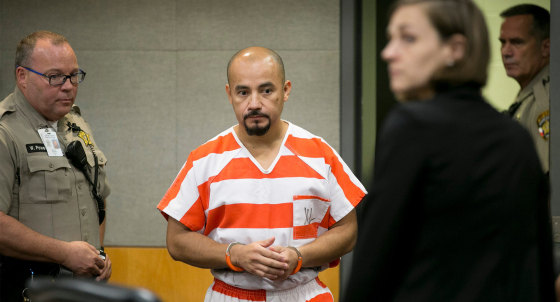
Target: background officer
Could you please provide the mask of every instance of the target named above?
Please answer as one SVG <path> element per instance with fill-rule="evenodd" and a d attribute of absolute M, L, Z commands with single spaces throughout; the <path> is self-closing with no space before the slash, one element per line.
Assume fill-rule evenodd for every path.
<path fill-rule="evenodd" d="M 511 116 L 525 126 L 532 136 L 544 171 L 549 173 L 549 83 L 550 79 L 549 72 L 550 46 L 550 15 L 548 11 L 540 6 L 529 4 L 521 4 L 507 9 L 499 15 L 504 18 L 500 31 L 501 52 L 504 65 L 507 75 L 519 82 L 520 90 L 515 101 L 508 110 Z"/>

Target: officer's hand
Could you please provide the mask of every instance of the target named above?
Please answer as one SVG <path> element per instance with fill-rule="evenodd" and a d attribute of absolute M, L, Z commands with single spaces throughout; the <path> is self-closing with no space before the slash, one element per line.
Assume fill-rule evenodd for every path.
<path fill-rule="evenodd" d="M 272 245 L 276 238 L 273 237 L 268 239 L 251 243 L 246 245 L 234 245 L 230 250 L 231 259 L 233 264 L 244 269 L 248 272 L 252 274 L 274 280 L 284 275 L 288 267 L 288 262 L 287 257 L 267 248 Z"/>
<path fill-rule="evenodd" d="M 102 273 L 97 278 L 96 276 L 96 281 L 108 280 L 110 277 L 112 273 L 112 264 L 108 254 L 106 254 L 105 259 L 105 265 L 103 269 L 102 268 Z"/>
<path fill-rule="evenodd" d="M 82 276 L 99 276 L 102 274 L 102 270 L 105 266 L 105 262 L 99 257 L 99 252 L 95 247 L 88 243 L 83 241 L 73 241 L 66 244 L 65 253 L 65 258 L 61 264 L 71 270 L 75 275 Z"/>

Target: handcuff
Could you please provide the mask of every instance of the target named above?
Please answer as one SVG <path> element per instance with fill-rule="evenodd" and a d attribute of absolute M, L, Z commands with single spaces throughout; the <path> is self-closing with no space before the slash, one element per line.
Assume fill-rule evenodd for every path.
<path fill-rule="evenodd" d="M 244 271 L 244 269 L 240 267 L 235 266 L 231 261 L 230 249 L 235 245 L 242 244 L 238 242 L 231 242 L 228 246 L 226 250 L 225 255 L 226 262 L 229 268 L 234 271 L 236 272 L 240 272 Z M 296 247 L 292 246 L 288 246 L 287 248 L 294 250 L 297 254 L 298 258 L 298 262 L 296 267 L 294 270 L 290 275 L 297 274 L 295 273 L 299 272 L 302 266 L 302 256 L 300 252 Z"/>

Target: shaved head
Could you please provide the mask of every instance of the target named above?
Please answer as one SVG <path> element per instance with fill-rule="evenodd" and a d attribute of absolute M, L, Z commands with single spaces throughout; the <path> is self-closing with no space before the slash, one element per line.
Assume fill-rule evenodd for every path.
<path fill-rule="evenodd" d="M 235 61 L 240 60 L 254 61 L 261 60 L 270 60 L 277 65 L 278 71 L 283 84 L 285 81 L 285 71 L 283 61 L 281 57 L 274 51 L 268 48 L 260 47 L 250 47 L 241 50 L 234 54 L 229 61 L 227 67 L 227 75 L 228 83 L 230 83 L 230 74 L 231 68 Z"/>

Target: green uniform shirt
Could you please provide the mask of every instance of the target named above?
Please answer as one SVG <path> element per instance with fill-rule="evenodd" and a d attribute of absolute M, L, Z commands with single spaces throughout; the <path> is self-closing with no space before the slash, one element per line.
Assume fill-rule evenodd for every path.
<path fill-rule="evenodd" d="M 30 105 L 18 87 L 0 103 L 0 211 L 6 213 L 33 230 L 47 236 L 65 241 L 85 241 L 100 248 L 99 225 L 97 203 L 92 194 L 92 186 L 87 180 L 82 172 L 72 165 L 66 156 L 49 156 L 38 131 L 39 129 L 49 127 L 49 123 Z M 85 150 L 92 181 L 94 170 L 94 152 L 99 160 L 98 193 L 105 198 L 109 195 L 110 191 L 105 174 L 106 159 L 93 140 L 90 127 L 81 116 L 79 108 L 74 105 L 70 112 L 58 121 L 57 138 L 64 153 L 68 144 L 73 141 L 80 141 Z M 74 124 L 84 130 L 80 132 L 71 130 L 67 123 Z M 91 146 L 87 145 L 88 140 Z"/>
<path fill-rule="evenodd" d="M 549 84 L 550 80 L 549 71 L 549 67 L 547 64 L 535 77 L 524 89 L 519 92 L 515 102 L 520 104 L 518 108 L 514 113 L 513 118 L 521 123 L 530 133 L 532 137 L 544 171 L 549 172 L 549 134 L 550 136 L 549 120 L 550 116 L 549 111 L 550 98 L 549 97 Z"/>

